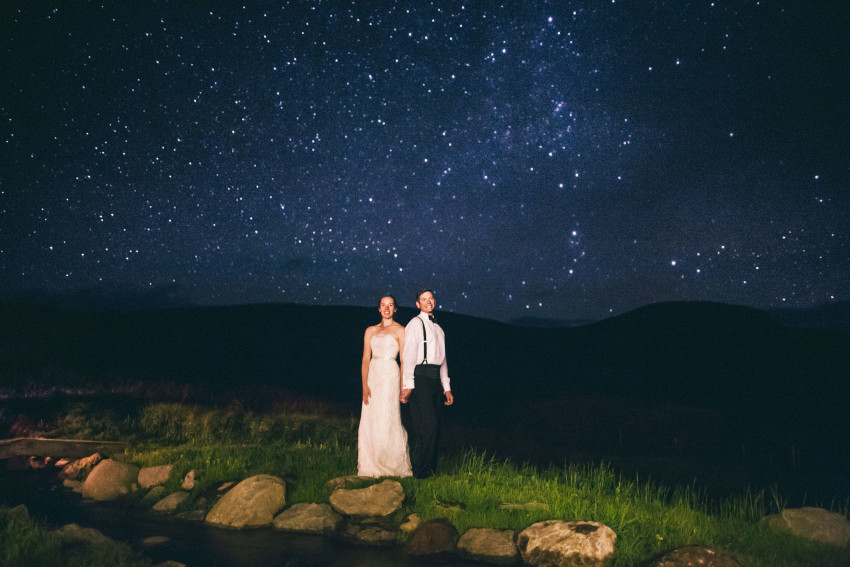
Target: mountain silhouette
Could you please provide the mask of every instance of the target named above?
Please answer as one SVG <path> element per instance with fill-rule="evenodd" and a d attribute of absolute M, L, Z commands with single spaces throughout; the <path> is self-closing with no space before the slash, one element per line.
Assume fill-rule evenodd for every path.
<path fill-rule="evenodd" d="M 447 338 L 447 352 L 455 403 L 446 413 L 446 446 L 457 450 L 469 445 L 493 454 L 545 464 L 603 458 L 629 470 L 678 481 L 684 476 L 713 474 L 718 487 L 723 476 L 735 473 L 729 483 L 774 482 L 777 471 L 795 475 L 799 493 L 812 495 L 816 482 L 801 476 L 800 461 L 820 475 L 824 493 L 834 494 L 850 461 L 842 450 L 850 430 L 850 334 L 846 329 L 790 328 L 766 312 L 750 308 L 698 301 L 652 304 L 604 321 L 573 327 L 520 326 L 452 313 L 437 314 Z M 311 306 L 281 304 L 122 311 L 73 311 L 41 306 L 0 306 L 0 394 L 20 400 L 30 389 L 56 386 L 69 390 L 99 387 L 103 392 L 124 383 L 139 384 L 153 394 L 162 383 L 187 386 L 179 401 L 226 406 L 236 399 L 254 409 L 268 410 L 284 396 L 317 398 L 350 415 L 359 414 L 363 331 L 380 320 L 376 308 Z M 406 324 L 417 312 L 402 307 L 395 318 Z M 15 419 L 0 406 L 0 418 Z"/>
<path fill-rule="evenodd" d="M 489 403 L 561 395 L 599 394 L 683 403 L 700 407 L 726 407 L 759 414 L 781 411 L 818 411 L 831 399 L 847 400 L 850 365 L 850 340 L 846 331 L 788 328 L 766 313 L 752 308 L 701 302 L 675 302 L 650 305 L 600 322 L 576 327 L 524 327 L 450 313 L 440 313 L 440 322 L 446 332 L 448 356 L 453 385 L 461 400 L 470 395 Z M 363 330 L 380 319 L 375 309 L 359 307 L 329 307 L 281 304 L 128 311 L 74 312 L 45 307 L 0 307 L 1 372 L 7 387 L 52 375 L 58 380 L 107 381 L 119 379 L 162 380 L 197 383 L 213 392 L 237 384 L 269 385 L 335 400 L 358 400 Z M 396 319 L 405 324 L 416 311 L 402 308 Z"/>

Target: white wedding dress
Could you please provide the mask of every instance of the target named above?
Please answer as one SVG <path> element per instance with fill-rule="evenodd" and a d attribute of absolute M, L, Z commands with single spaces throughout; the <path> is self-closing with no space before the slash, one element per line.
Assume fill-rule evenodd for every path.
<path fill-rule="evenodd" d="M 369 404 L 362 404 L 358 440 L 358 475 L 374 477 L 385 476 L 411 476 L 412 472 L 407 443 L 407 433 L 401 423 L 399 399 L 400 391 L 400 373 L 396 359 L 399 349 L 395 338 L 388 334 L 376 334 L 371 337 L 370 342 L 372 357 L 369 367 L 367 382 L 371 392 Z"/>

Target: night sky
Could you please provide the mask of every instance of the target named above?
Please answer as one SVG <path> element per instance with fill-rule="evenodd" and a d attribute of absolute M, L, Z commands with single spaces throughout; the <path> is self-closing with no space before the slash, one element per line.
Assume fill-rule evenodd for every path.
<path fill-rule="evenodd" d="M 0 300 L 55 295 L 134 304 L 229 304 L 279 302 L 324 305 L 375 305 L 386 290 L 411 307 L 416 288 L 433 286 L 442 310 L 502 320 L 526 317 L 573 320 L 602 318 L 661 300 L 707 300 L 765 308 L 813 306 L 850 298 L 850 8 L 848 2 L 615 2 L 292 2 L 208 7 L 204 2 L 3 2 L 0 8 Z"/>

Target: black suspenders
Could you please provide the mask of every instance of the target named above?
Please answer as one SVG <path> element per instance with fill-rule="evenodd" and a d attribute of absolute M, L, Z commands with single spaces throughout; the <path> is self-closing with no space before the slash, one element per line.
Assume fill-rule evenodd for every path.
<path fill-rule="evenodd" d="M 423 328 L 423 340 L 424 356 L 422 364 L 427 364 L 427 336 L 425 328 L 424 321 L 420 318 L 422 317 L 419 318 Z"/>

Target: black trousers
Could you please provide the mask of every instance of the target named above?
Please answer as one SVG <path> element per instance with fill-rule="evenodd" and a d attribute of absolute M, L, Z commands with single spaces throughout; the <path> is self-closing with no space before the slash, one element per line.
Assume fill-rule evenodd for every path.
<path fill-rule="evenodd" d="M 414 388 L 409 400 L 412 423 L 412 433 L 413 441 L 411 450 L 413 474 L 415 478 L 424 478 L 433 475 L 436 471 L 438 442 L 439 438 L 439 410 L 442 404 L 442 386 L 438 377 L 416 376 Z"/>

